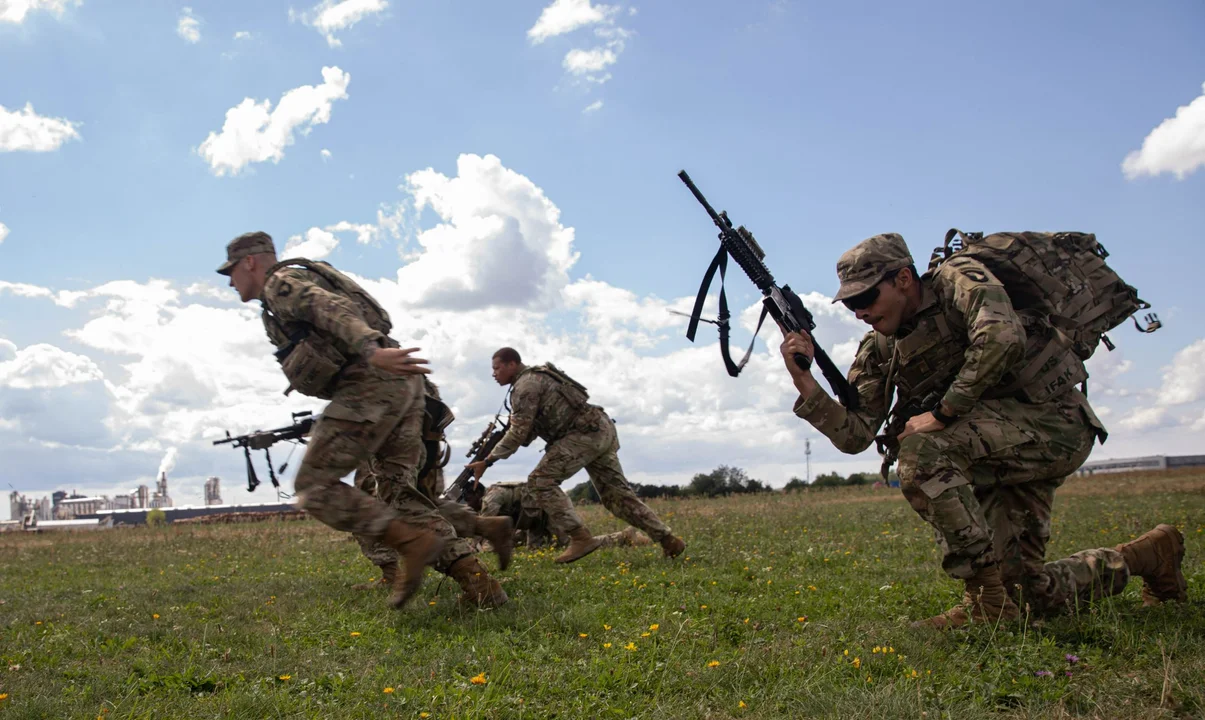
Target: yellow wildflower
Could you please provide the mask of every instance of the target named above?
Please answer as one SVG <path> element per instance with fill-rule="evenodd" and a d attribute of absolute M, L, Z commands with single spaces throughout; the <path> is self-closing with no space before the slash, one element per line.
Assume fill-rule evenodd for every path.
<path fill-rule="evenodd" d="M 744 701 L 740 701 L 738 705 L 739 708 L 746 708 L 747 706 L 745 702 Z"/>
<path fill-rule="evenodd" d="M 849 655 L 849 652 L 847 648 L 845 651 L 844 649 L 844 655 L 847 656 Z"/>
<path fill-rule="evenodd" d="M 646 638 L 650 636 L 650 633 L 648 632 L 644 632 L 640 634 L 642 638 Z"/>
<path fill-rule="evenodd" d="M 435 606 L 436 605 L 436 601 L 433 600 L 428 603 L 430 607 L 431 606 Z"/>
<path fill-rule="evenodd" d="M 579 633 L 579 637 L 582 638 L 588 638 L 588 634 L 586 633 Z"/>
<path fill-rule="evenodd" d="M 625 647 L 625 649 L 631 651 L 635 651 L 638 649 L 635 643 L 631 642 L 629 642 Z"/>
<path fill-rule="evenodd" d="M 704 604 L 700 606 L 700 609 L 705 610 L 706 610 L 708 606 Z"/>
<path fill-rule="evenodd" d="M 811 591 L 817 591 L 817 587 L 814 585 L 809 585 L 808 588 Z"/>
<path fill-rule="evenodd" d="M 357 637 L 361 636 L 361 633 L 356 631 L 352 631 L 351 633 L 350 631 L 350 637 Z"/>
<path fill-rule="evenodd" d="M 279 675 L 278 679 L 282 681 L 287 681 L 291 680 L 291 675 L 287 674 Z"/>
<path fill-rule="evenodd" d="M 861 662 L 860 657 L 856 657 L 853 661 L 853 665 L 856 669 L 861 667 Z"/>
<path fill-rule="evenodd" d="M 655 631 L 659 630 L 659 624 L 653 624 L 649 626 L 650 631 Z"/>
<path fill-rule="evenodd" d="M 612 626 L 607 624 L 604 624 L 603 626 L 605 631 L 608 631 L 612 629 Z"/>
<path fill-rule="evenodd" d="M 156 620 L 160 618 L 160 615 L 156 613 L 152 615 L 152 618 Z"/>
<path fill-rule="evenodd" d="M 872 653 L 875 654 L 879 653 L 880 649 L 880 647 L 879 646 L 875 646 L 872 650 Z"/>
<path fill-rule="evenodd" d="M 470 679 L 470 683 L 477 685 L 483 685 L 488 682 L 484 671 L 475 676 Z"/>
<path fill-rule="evenodd" d="M 43 624 L 43 622 L 41 621 L 36 621 L 34 625 L 39 626 Z"/>
<path fill-rule="evenodd" d="M 393 687 L 387 687 L 383 689 L 383 693 L 387 694 L 391 694 L 395 691 Z"/>
<path fill-rule="evenodd" d="M 708 667 L 711 668 L 719 667 L 721 663 L 717 660 L 713 660 L 708 663 Z"/>
<path fill-rule="evenodd" d="M 420 712 L 419 717 L 422 718 L 426 718 L 430 717 L 430 713 L 423 711 L 425 712 Z"/>
<path fill-rule="evenodd" d="M 806 616 L 802 616 L 797 618 L 797 622 L 798 622 L 802 623 L 806 621 Z"/>
<path fill-rule="evenodd" d="M 6 700 L 10 696 L 6 693 L 0 693 L 0 701 L 2 701 Z"/>
<path fill-rule="evenodd" d="M 608 649 L 612 647 L 612 643 L 611 642 L 607 642 L 603 644 L 604 649 L 605 648 L 609 648 Z"/>

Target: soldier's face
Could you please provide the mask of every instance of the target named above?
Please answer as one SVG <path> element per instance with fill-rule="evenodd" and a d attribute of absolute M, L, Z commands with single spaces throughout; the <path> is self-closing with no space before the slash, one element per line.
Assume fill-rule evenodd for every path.
<path fill-rule="evenodd" d="M 510 385 L 517 373 L 518 363 L 505 363 L 496 357 L 492 359 L 492 371 L 495 381 L 500 385 Z"/>
<path fill-rule="evenodd" d="M 892 335 L 897 331 L 903 322 L 908 303 L 908 296 L 899 286 L 897 277 L 878 283 L 878 295 L 870 305 L 855 311 L 856 317 L 870 326 L 875 330 L 886 335 Z"/>
<path fill-rule="evenodd" d="M 242 302 L 248 302 L 256 297 L 256 293 L 253 292 L 254 279 L 252 270 L 250 266 L 254 263 L 253 258 L 247 257 L 237 263 L 230 273 L 230 286 L 236 288 Z"/>

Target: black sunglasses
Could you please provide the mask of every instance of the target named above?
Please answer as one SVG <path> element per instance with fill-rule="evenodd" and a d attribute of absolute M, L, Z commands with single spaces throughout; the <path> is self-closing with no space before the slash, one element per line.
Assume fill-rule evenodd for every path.
<path fill-rule="evenodd" d="M 861 293 L 852 297 L 842 300 L 843 304 L 851 311 L 856 311 L 865 309 L 873 305 L 880 295 L 880 285 L 885 282 L 892 281 L 900 271 L 896 270 L 889 273 L 876 285 Z"/>

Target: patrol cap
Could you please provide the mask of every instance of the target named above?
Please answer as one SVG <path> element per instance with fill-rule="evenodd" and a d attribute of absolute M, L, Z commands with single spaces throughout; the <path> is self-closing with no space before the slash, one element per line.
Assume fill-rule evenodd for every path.
<path fill-rule="evenodd" d="M 238 236 L 227 245 L 227 261 L 217 269 L 218 274 L 230 275 L 234 267 L 239 261 L 248 256 L 264 253 L 276 253 L 271 235 L 261 231 L 255 231 Z"/>
<path fill-rule="evenodd" d="M 915 264 L 902 236 L 893 232 L 874 236 L 861 242 L 843 254 L 837 262 L 837 273 L 841 284 L 833 302 L 844 300 L 860 294 L 880 283 L 889 273 Z"/>

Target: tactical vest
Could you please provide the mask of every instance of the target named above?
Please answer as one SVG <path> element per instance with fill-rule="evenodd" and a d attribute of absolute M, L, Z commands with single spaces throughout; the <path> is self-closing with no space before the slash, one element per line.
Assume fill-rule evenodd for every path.
<path fill-rule="evenodd" d="M 588 402 L 589 395 L 585 386 L 575 380 L 551 363 L 547 363 L 543 365 L 528 367 L 521 373 L 519 377 L 529 372 L 539 373 L 553 379 L 556 383 L 558 392 L 572 407 L 583 410 L 590 406 Z"/>
<path fill-rule="evenodd" d="M 285 394 L 295 389 L 304 394 L 324 399 L 332 398 L 335 379 L 359 348 L 340 347 L 342 343 L 319 332 L 307 322 L 283 322 L 273 313 L 269 304 L 265 301 L 262 317 L 269 336 L 278 349 L 275 354 L 290 385 Z M 279 262 L 268 269 L 265 276 L 265 282 L 277 272 L 288 267 L 301 267 L 319 276 L 331 286 L 334 292 L 354 301 L 367 325 L 385 335 L 391 330 L 391 322 L 387 312 L 360 285 L 327 263 L 300 258 L 293 258 Z"/>

